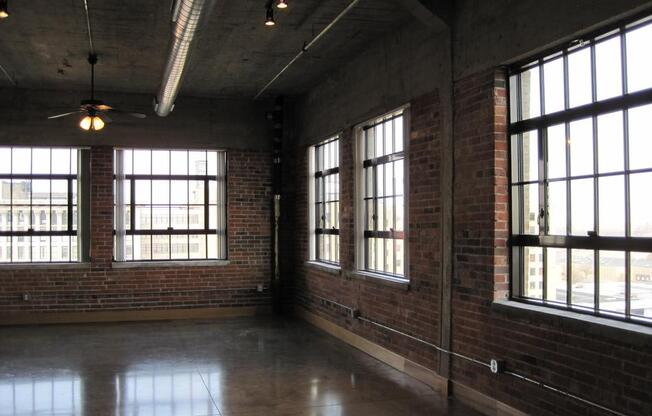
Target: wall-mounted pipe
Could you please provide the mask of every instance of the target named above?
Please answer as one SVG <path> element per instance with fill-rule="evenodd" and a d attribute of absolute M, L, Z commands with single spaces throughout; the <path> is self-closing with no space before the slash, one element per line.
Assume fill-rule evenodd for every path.
<path fill-rule="evenodd" d="M 210 11 L 213 5 L 213 0 L 177 0 L 172 8 L 173 12 L 172 19 L 173 23 L 172 36 L 167 59 L 160 88 L 157 95 L 154 109 L 157 115 L 165 117 L 173 110 L 175 101 L 181 86 L 182 80 L 188 66 L 191 48 L 202 23 Z"/>

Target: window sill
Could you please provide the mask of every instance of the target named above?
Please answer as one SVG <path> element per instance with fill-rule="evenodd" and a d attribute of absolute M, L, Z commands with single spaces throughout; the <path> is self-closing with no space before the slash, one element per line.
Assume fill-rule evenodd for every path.
<path fill-rule="evenodd" d="M 317 261 L 307 261 L 306 264 L 310 267 L 321 270 L 332 275 L 341 276 L 342 272 L 341 267 L 335 265 Z"/>
<path fill-rule="evenodd" d="M 554 320 L 563 326 L 570 327 L 570 329 L 579 333 L 588 333 L 620 340 L 626 339 L 628 343 L 637 343 L 636 340 L 642 344 L 652 347 L 652 327 L 628 322 L 624 322 L 596 316 L 588 315 L 568 310 L 564 310 L 513 300 L 507 300 L 503 301 L 494 301 L 491 308 L 502 313 L 533 319 L 542 318 Z"/>
<path fill-rule="evenodd" d="M 0 263 L 0 269 L 5 270 L 14 270 L 37 269 L 41 270 L 54 269 L 58 270 L 65 269 L 85 269 L 90 267 L 92 263 L 86 262 L 62 263 L 58 263 L 52 262 L 54 263 Z"/>
<path fill-rule="evenodd" d="M 348 272 L 347 277 L 352 278 L 358 279 L 370 282 L 384 286 L 390 287 L 406 291 L 408 291 L 410 286 L 408 279 L 401 279 L 377 273 L 359 270 Z"/>
<path fill-rule="evenodd" d="M 148 268 L 175 267 L 216 267 L 230 265 L 230 260 L 182 260 L 178 261 L 173 260 L 169 261 L 140 261 L 112 262 L 112 268 L 117 269 Z"/>

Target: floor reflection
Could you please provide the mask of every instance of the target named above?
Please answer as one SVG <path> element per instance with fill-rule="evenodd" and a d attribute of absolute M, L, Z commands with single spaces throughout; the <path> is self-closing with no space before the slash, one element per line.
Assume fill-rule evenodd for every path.
<path fill-rule="evenodd" d="M 26 378 L 0 379 L 0 415 L 4 416 L 43 415 L 71 415 L 80 414 L 82 407 L 82 380 L 77 376 L 63 376 L 52 375 L 40 378 Z"/>

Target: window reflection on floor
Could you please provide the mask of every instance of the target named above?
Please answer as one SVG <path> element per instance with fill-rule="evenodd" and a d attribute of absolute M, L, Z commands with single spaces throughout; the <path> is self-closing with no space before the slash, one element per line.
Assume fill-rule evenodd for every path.
<path fill-rule="evenodd" d="M 53 375 L 49 377 L 31 378 L 19 378 L 0 380 L 0 415 L 4 416 L 43 415 L 60 414 L 71 415 L 82 414 L 82 382 L 79 376 L 65 377 Z"/>

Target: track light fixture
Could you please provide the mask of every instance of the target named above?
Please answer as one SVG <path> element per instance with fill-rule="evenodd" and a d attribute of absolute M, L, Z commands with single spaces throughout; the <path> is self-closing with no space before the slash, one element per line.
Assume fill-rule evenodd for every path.
<path fill-rule="evenodd" d="M 288 6 L 287 0 L 278 0 L 277 7 L 277 8 L 281 9 L 285 9 L 289 7 Z"/>
<path fill-rule="evenodd" d="M 8 0 L 0 0 L 0 19 L 4 19 L 8 17 L 9 17 L 8 8 Z"/>
<path fill-rule="evenodd" d="M 272 7 L 268 7 L 266 13 L 266 18 L 265 25 L 268 26 L 273 26 L 276 24 L 274 20 L 273 8 Z"/>

